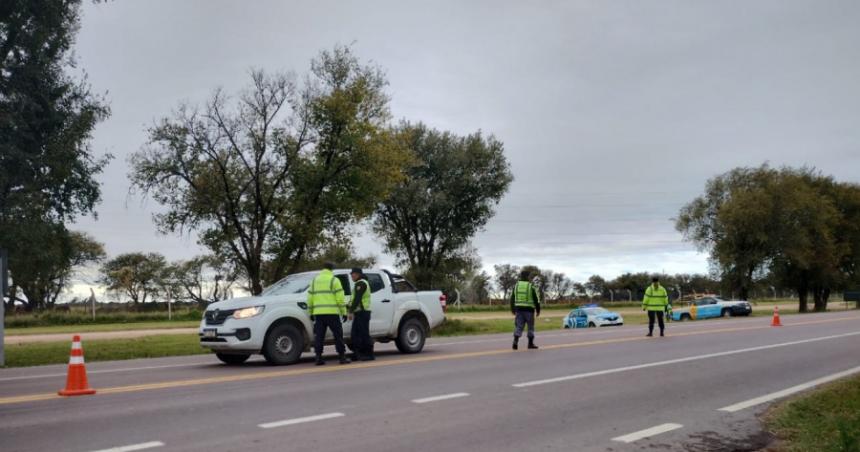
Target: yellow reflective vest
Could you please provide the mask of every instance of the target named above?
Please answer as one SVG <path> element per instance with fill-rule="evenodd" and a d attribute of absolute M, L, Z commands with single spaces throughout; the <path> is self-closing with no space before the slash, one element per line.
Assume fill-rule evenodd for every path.
<path fill-rule="evenodd" d="M 534 286 L 530 283 L 526 281 L 518 281 L 515 287 L 515 295 L 514 303 L 515 307 L 535 308 L 535 301 L 533 295 Z"/>
<path fill-rule="evenodd" d="M 329 314 L 346 316 L 346 309 L 344 292 L 340 280 L 335 276 L 331 270 L 323 269 L 321 273 L 314 278 L 309 288 L 307 302 L 310 315 L 325 315 Z"/>
<path fill-rule="evenodd" d="M 666 290 L 663 286 L 659 285 L 655 289 L 653 285 L 649 285 L 645 292 L 642 304 L 643 309 L 650 311 L 664 311 L 668 305 L 668 294 Z"/>

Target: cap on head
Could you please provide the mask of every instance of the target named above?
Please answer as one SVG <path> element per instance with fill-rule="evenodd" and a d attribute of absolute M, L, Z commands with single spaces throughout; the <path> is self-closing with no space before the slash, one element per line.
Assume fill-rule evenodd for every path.
<path fill-rule="evenodd" d="M 362 268 L 354 267 L 351 269 L 351 273 L 360 275 L 363 274 Z"/>
<path fill-rule="evenodd" d="M 528 270 L 524 270 L 520 272 L 520 280 L 528 280 L 530 276 L 530 272 Z"/>
<path fill-rule="evenodd" d="M 323 268 L 329 270 L 333 270 L 335 266 L 334 267 L 334 263 L 330 262 L 326 262 L 323 264 Z"/>
<path fill-rule="evenodd" d="M 653 277 L 652 278 L 652 282 L 655 283 L 659 282 L 659 277 L 655 276 Z"/>

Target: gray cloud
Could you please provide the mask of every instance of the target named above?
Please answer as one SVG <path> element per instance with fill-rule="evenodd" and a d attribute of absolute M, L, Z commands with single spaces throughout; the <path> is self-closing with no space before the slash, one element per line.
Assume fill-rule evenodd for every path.
<path fill-rule="evenodd" d="M 487 267 L 502 262 L 548 266 L 582 279 L 595 272 L 611 276 L 624 271 L 706 271 L 706 260 L 676 234 L 670 220 L 683 204 L 702 191 L 706 178 L 740 165 L 812 165 L 843 180 L 859 181 L 860 105 L 860 4 L 851 1 L 607 2 L 303 2 L 258 1 L 254 2 L 152 0 L 87 5 L 76 52 L 95 89 L 108 91 L 114 115 L 96 130 L 94 149 L 118 156 L 103 176 L 105 195 L 98 222 L 83 218 L 77 226 L 106 241 L 110 254 L 134 250 L 159 251 L 174 259 L 200 253 L 193 237 L 158 236 L 149 218 L 156 206 L 128 196 L 126 156 L 144 144 L 144 127 L 176 106 L 178 100 L 202 101 L 216 85 L 233 92 L 246 84 L 248 67 L 305 71 L 312 56 L 335 43 L 354 43 L 357 53 L 387 69 L 394 115 L 465 134 L 481 128 L 504 141 L 516 179 L 497 216 L 474 241 Z M 366 235 L 358 240 L 361 251 L 382 253 L 375 237 Z"/>

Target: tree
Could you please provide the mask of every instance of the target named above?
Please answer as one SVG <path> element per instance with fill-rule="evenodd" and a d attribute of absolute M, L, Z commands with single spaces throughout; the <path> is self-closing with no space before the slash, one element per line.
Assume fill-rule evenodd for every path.
<path fill-rule="evenodd" d="M 519 267 L 509 264 L 502 264 L 500 265 L 494 265 L 495 279 L 496 285 L 502 293 L 502 299 L 507 300 L 510 298 L 511 292 L 516 285 L 519 275 Z"/>
<path fill-rule="evenodd" d="M 460 269 L 457 265 L 449 265 L 458 261 L 466 262 L 472 237 L 485 226 L 494 213 L 494 207 L 506 192 L 512 180 L 512 175 L 500 141 L 491 136 L 485 137 L 479 132 L 463 137 L 429 128 L 422 123 L 412 124 L 405 122 L 398 127 L 398 134 L 415 156 L 415 162 L 407 170 L 407 176 L 378 207 L 374 219 L 374 229 L 384 241 L 387 250 L 395 254 L 401 264 L 408 267 L 420 289 L 431 289 Z"/>
<path fill-rule="evenodd" d="M 301 264 L 297 267 L 296 271 L 311 271 L 321 269 L 325 263 L 330 262 L 340 267 L 347 268 L 357 267 L 362 268 L 369 268 L 376 265 L 377 258 L 373 255 L 363 256 L 357 256 L 354 247 L 347 242 L 328 242 L 324 246 L 318 247 L 311 251 Z"/>
<path fill-rule="evenodd" d="M 361 64 L 348 47 L 337 47 L 332 51 L 324 51 L 314 60 L 306 83 L 300 88 L 289 74 L 268 75 L 260 70 L 251 71 L 252 85 L 233 101 L 219 89 L 202 108 L 182 105 L 172 117 L 164 118 L 149 130 L 149 144 L 132 157 L 132 185 L 168 208 L 154 219 L 163 233 L 197 230 L 200 242 L 217 255 L 242 267 L 253 295 L 261 293 L 264 283 L 280 279 L 284 274 L 294 272 L 314 247 L 325 238 L 338 237 L 347 225 L 370 214 L 389 189 L 400 177 L 408 155 L 385 128 L 389 115 L 385 76 L 378 68 Z"/>
<path fill-rule="evenodd" d="M 546 271 L 544 274 L 544 291 L 548 299 L 557 300 L 565 299 L 573 290 L 573 282 L 564 273 L 558 272 Z"/>
<path fill-rule="evenodd" d="M 229 298 L 230 289 L 241 276 L 239 269 L 217 257 L 212 255 L 205 255 L 196 257 L 186 261 L 180 261 L 170 265 L 165 270 L 165 274 L 161 279 L 162 286 L 175 295 L 175 298 L 189 300 L 203 306 L 209 303 Z"/>
<path fill-rule="evenodd" d="M 481 272 L 474 275 L 469 282 L 468 287 L 467 300 L 477 303 L 484 303 L 489 302 L 491 283 L 491 277 L 485 272 Z"/>
<path fill-rule="evenodd" d="M 13 284 L 10 293 L 15 294 L 20 290 L 25 299 L 11 297 L 10 307 L 16 301 L 23 303 L 28 311 L 53 307 L 61 294 L 68 287 L 75 272 L 83 266 L 101 261 L 105 256 L 103 245 L 84 233 L 67 231 L 63 226 L 36 223 L 31 226 L 31 231 L 22 237 L 23 242 L 16 243 L 19 248 L 29 250 L 26 259 L 19 259 L 12 273 Z"/>
<path fill-rule="evenodd" d="M 166 274 L 167 264 L 163 255 L 156 253 L 135 253 L 122 254 L 104 263 L 101 269 L 102 276 L 100 282 L 106 286 L 108 290 L 120 297 L 124 296 L 135 304 L 144 303 L 158 294 L 160 289 L 164 286 L 163 279 Z"/>
<path fill-rule="evenodd" d="M 592 275 L 587 281 L 584 285 L 584 287 L 590 298 L 592 298 L 596 295 L 601 297 L 606 289 L 606 283 L 605 279 L 598 275 Z"/>
<path fill-rule="evenodd" d="M 751 289 L 761 282 L 780 282 L 798 292 L 800 312 L 806 312 L 808 295 L 812 294 L 816 310 L 824 311 L 831 291 L 845 285 L 857 261 L 858 233 L 856 223 L 860 209 L 860 189 L 855 185 L 838 183 L 814 170 L 785 168 L 774 170 L 765 165 L 757 168 L 738 168 L 708 181 L 706 194 L 682 208 L 676 227 L 701 248 L 710 252 L 712 262 L 726 282 L 738 290 L 741 299 L 747 299 Z"/>
<path fill-rule="evenodd" d="M 68 267 L 70 263 L 56 260 L 69 255 L 70 234 L 63 225 L 80 215 L 92 214 L 100 198 L 100 188 L 96 178 L 111 157 L 95 157 L 89 147 L 92 132 L 96 124 L 109 116 L 109 110 L 102 98 L 93 94 L 84 77 L 77 81 L 65 72 L 74 66 L 71 51 L 80 22 L 80 0 L 10 0 L 0 4 L 0 248 L 8 248 L 10 269 L 18 280 L 17 287 L 28 286 L 34 302 L 26 305 L 31 309 L 50 299 L 51 290 L 46 285 L 54 269 Z M 41 275 L 29 274 L 34 269 L 45 269 Z M 23 245 L 40 243 L 38 250 Z"/>

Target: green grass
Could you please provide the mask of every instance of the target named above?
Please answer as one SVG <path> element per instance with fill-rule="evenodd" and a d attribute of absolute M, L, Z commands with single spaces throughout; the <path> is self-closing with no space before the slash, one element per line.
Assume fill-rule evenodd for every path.
<path fill-rule="evenodd" d="M 8 328 L 5 333 L 7 336 L 20 335 L 52 334 L 69 333 L 103 332 L 118 331 L 153 329 L 159 329 L 182 328 L 197 327 L 200 322 L 195 320 L 187 321 L 171 321 L 164 320 L 160 321 L 104 324 L 61 325 L 55 326 L 29 327 L 21 328 Z"/>
<path fill-rule="evenodd" d="M 199 339 L 196 334 L 185 334 L 181 335 L 166 335 L 152 336 L 130 339 L 95 340 L 84 342 L 85 360 L 89 362 L 172 356 L 192 355 L 210 353 L 199 345 Z M 62 342 L 32 343 L 16 345 L 7 344 L 5 350 L 7 367 L 17 367 L 64 363 L 68 362 L 70 350 L 70 342 Z"/>
<path fill-rule="evenodd" d="M 765 422 L 767 427 L 778 439 L 777 450 L 792 452 L 811 451 L 860 452 L 860 376 L 829 385 L 796 399 L 780 404 L 767 415 Z"/>
<path fill-rule="evenodd" d="M 18 328 L 43 327 L 66 325 L 93 325 L 150 322 L 168 322 L 168 312 L 125 312 L 121 311 L 97 313 L 95 321 L 89 313 L 79 312 L 45 311 L 40 313 L 26 314 L 13 314 L 7 313 L 4 321 L 7 329 Z M 195 309 L 176 309 L 172 316 L 173 321 L 199 321 L 202 317 L 202 311 Z"/>

